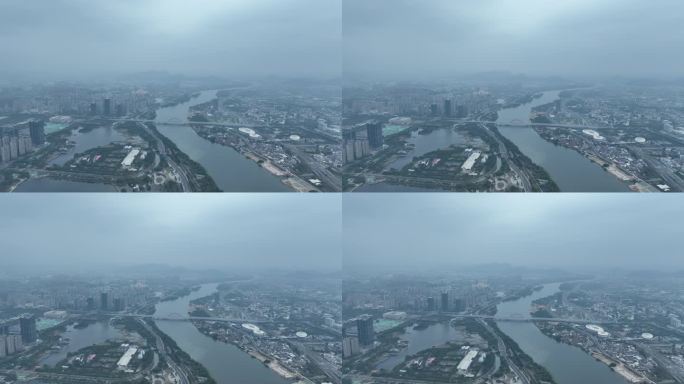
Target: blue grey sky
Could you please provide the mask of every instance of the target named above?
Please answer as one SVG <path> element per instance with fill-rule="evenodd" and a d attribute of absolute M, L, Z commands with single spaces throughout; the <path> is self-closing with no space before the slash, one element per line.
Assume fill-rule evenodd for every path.
<path fill-rule="evenodd" d="M 230 78 L 272 76 L 340 77 L 341 73 L 341 0 L 204 0 L 200 1 L 172 0 L 5 0 L 0 3 L 0 74 L 7 76 L 23 76 L 32 75 L 54 80 L 86 78 L 106 74 L 151 71 L 165 71 L 190 75 L 221 76 Z"/>
<path fill-rule="evenodd" d="M 112 266 L 124 267 L 141 264 L 160 264 L 198 269 L 230 269 L 339 270 L 341 265 L 341 207 L 339 195 L 331 194 L 114 194 L 55 194 L 8 194 L 0 198 L 0 237 L 2 265 L 26 271 L 48 268 L 56 271 L 77 267 L 84 269 Z"/>
<path fill-rule="evenodd" d="M 560 1 L 532 0 L 343 0 L 344 70 L 347 74 L 371 75 L 377 78 L 407 78 L 460 75 L 474 72 L 507 71 L 531 75 L 588 76 L 684 76 L 684 55 L 680 49 L 684 44 L 684 2 L 677 0 L 646 1 L 642 0 L 566 0 Z"/>
<path fill-rule="evenodd" d="M 684 258 L 682 254 L 682 233 L 684 226 L 684 205 L 681 195 L 644 194 L 439 194 L 347 194 L 343 199 L 344 269 L 408 268 L 416 270 L 499 263 L 528 267 L 583 269 L 602 268 L 684 270 Z"/>

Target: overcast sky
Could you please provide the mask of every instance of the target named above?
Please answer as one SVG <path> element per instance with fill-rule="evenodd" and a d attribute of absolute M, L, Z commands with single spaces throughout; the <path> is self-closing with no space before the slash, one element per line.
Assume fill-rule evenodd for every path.
<path fill-rule="evenodd" d="M 344 269 L 410 268 L 414 270 L 443 268 L 492 263 L 506 263 L 514 266 L 575 268 L 583 269 L 590 267 L 607 268 L 683 270 L 682 233 L 684 226 L 684 206 L 679 195 L 579 194 L 399 194 L 346 194 L 343 199 Z"/>
<path fill-rule="evenodd" d="M 114 72 L 167 71 L 192 75 L 217 75 L 231 78 L 245 76 L 294 76 L 339 77 L 341 73 L 341 0 L 119 0 L 111 1 L 89 0 L 3 0 L 0 4 L 0 72 L 6 75 L 33 75 L 55 79 L 84 77 Z"/>
<path fill-rule="evenodd" d="M 436 76 L 458 75 L 470 72 L 503 71 L 533 75 L 590 76 L 618 75 L 625 76 L 684 76 L 684 3 L 680 0 L 661 0 L 656 2 L 640 0 L 567 0 L 559 1 L 535 0 L 343 0 L 344 74 L 354 74 L 395 77 Z"/>
<path fill-rule="evenodd" d="M 150 263 L 199 269 L 219 268 L 223 269 L 260 268 L 298 270 L 339 270 L 341 263 L 341 206 L 339 197 L 333 194 L 99 194 L 26 194 L 8 195 L 0 197 L 0 225 L 1 263 L 3 267 L 40 270 L 44 267 L 60 267 L 88 269 L 111 265 L 124 267 Z"/>

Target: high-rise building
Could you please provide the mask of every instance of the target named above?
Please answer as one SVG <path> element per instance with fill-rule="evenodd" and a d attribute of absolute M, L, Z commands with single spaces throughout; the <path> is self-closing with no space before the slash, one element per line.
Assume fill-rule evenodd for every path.
<path fill-rule="evenodd" d="M 115 298 L 113 301 L 113 307 L 114 311 L 119 312 L 124 310 L 125 309 L 124 302 L 122 298 Z"/>
<path fill-rule="evenodd" d="M 429 311 L 433 311 L 436 309 L 435 300 L 433 297 L 428 297 L 427 300 L 427 310 Z"/>
<path fill-rule="evenodd" d="M 438 111 L 438 105 L 435 103 L 434 103 L 430 105 L 430 112 L 432 116 L 438 116 L 439 112 Z"/>
<path fill-rule="evenodd" d="M 90 115 L 97 115 L 97 103 L 93 102 L 92 102 L 89 107 L 89 111 Z"/>
<path fill-rule="evenodd" d="M 357 329 L 358 333 L 358 337 L 360 345 L 370 345 L 374 342 L 375 334 L 374 336 L 373 317 L 370 315 L 360 315 L 356 320 Z"/>
<path fill-rule="evenodd" d="M 360 159 L 370 154 L 370 147 L 368 135 L 368 131 L 365 125 L 355 126 L 356 127 L 348 128 L 343 130 L 344 161 L 347 163 Z"/>
<path fill-rule="evenodd" d="M 456 117 L 460 118 L 464 118 L 468 116 L 468 109 L 466 105 L 460 105 L 456 107 Z"/>
<path fill-rule="evenodd" d="M 24 344 L 21 335 L 11 335 L 7 338 L 12 341 L 14 352 L 20 352 L 24 350 Z"/>
<path fill-rule="evenodd" d="M 445 99 L 444 102 L 444 109 L 443 113 L 445 117 L 451 117 L 452 115 L 452 103 L 451 99 Z"/>
<path fill-rule="evenodd" d="M 383 130 L 382 123 L 375 121 L 370 122 L 366 123 L 367 134 L 369 146 L 374 149 L 381 148 L 383 145 Z"/>
<path fill-rule="evenodd" d="M 441 311 L 444 312 L 448 312 L 449 310 L 449 305 L 448 292 L 442 292 L 441 295 Z"/>
<path fill-rule="evenodd" d="M 35 317 L 31 315 L 23 316 L 19 319 L 21 337 L 21 341 L 26 344 L 32 343 L 36 341 L 38 337 L 36 325 L 36 321 Z M 20 348 L 14 348 L 17 350 Z"/>
<path fill-rule="evenodd" d="M 110 116 L 111 114 L 111 98 L 105 98 L 103 102 L 103 114 L 106 116 Z"/>
<path fill-rule="evenodd" d="M 38 146 L 44 144 L 46 139 L 44 127 L 44 122 L 37 120 L 30 120 L 29 123 L 30 136 L 32 144 Z"/>
<path fill-rule="evenodd" d="M 359 340 L 357 336 L 345 336 L 343 339 L 343 357 L 346 358 L 353 356 L 359 353 L 360 349 Z"/>
<path fill-rule="evenodd" d="M 465 302 L 462 298 L 458 298 L 453 300 L 453 312 L 463 312 L 465 309 Z"/>
<path fill-rule="evenodd" d="M 107 292 L 102 292 L 100 295 L 100 309 L 104 311 L 108 310 L 109 308 L 109 297 Z"/>
<path fill-rule="evenodd" d="M 96 309 L 95 300 L 93 297 L 88 297 L 86 301 L 86 303 L 87 309 L 92 310 Z"/>

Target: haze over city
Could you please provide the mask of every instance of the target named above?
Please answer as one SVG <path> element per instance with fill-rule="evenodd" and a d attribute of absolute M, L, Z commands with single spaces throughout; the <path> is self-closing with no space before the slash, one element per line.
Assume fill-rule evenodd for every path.
<path fill-rule="evenodd" d="M 674 271 L 684 269 L 684 264 L 678 254 L 681 218 L 684 211 L 677 202 L 677 196 L 646 196 L 612 195 L 608 198 L 600 194 L 528 195 L 497 195 L 417 194 L 408 199 L 404 194 L 353 194 L 344 196 L 344 250 L 343 257 L 344 269 L 352 271 L 367 270 L 395 271 L 400 270 L 456 270 L 462 266 L 475 266 L 493 263 L 522 267 L 556 268 L 585 271 L 608 270 L 661 270 Z"/>
<path fill-rule="evenodd" d="M 97 2 L 82 0 L 71 1 L 59 0 L 51 1 L 29 0 L 3 2 L 0 6 L 0 43 L 3 53 L 0 63 L 1 81 L 10 79 L 45 80 L 104 80 L 101 76 L 120 75 L 150 71 L 165 71 L 195 76 L 218 76 L 236 78 L 273 76 L 286 77 L 340 77 L 341 16 L 339 0 L 249 1 L 227 0 L 210 0 L 197 4 L 179 0 L 169 0 Z"/>
<path fill-rule="evenodd" d="M 635 0 L 621 1 L 613 0 L 597 2 L 588 0 L 553 2 L 539 0 L 467 1 L 435 0 L 428 5 L 420 0 L 346 0 L 343 4 L 344 67 L 345 77 L 359 75 L 369 78 L 413 80 L 434 77 L 447 77 L 489 71 L 506 71 L 531 75 L 661 77 L 681 77 L 682 52 L 678 49 L 684 42 L 681 26 L 684 4 L 675 0 L 660 1 L 655 8 L 652 3 Z"/>

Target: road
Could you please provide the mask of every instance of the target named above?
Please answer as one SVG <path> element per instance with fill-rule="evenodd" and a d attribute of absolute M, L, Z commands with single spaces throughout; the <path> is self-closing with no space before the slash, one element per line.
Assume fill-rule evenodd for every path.
<path fill-rule="evenodd" d="M 160 121 L 145 119 L 124 119 L 101 119 L 103 120 L 115 122 L 130 122 L 146 124 L 148 123 L 152 123 L 156 125 L 173 126 L 179 126 L 177 127 L 194 125 L 199 126 L 221 126 L 231 128 L 265 128 L 262 126 L 251 124 L 241 124 L 227 123 L 213 122 L 177 121 L 160 122 Z"/>
<path fill-rule="evenodd" d="M 261 320 L 243 319 L 231 318 L 209 317 L 188 316 L 172 317 L 163 317 L 159 316 L 130 313 L 105 313 L 104 315 L 115 317 L 125 317 L 143 319 L 149 319 L 163 321 L 191 321 L 196 320 L 221 322 L 238 323 L 251 323 L 255 324 L 260 323 L 270 323 L 273 321 L 267 320 Z"/>
<path fill-rule="evenodd" d="M 178 176 L 183 192 L 191 192 L 192 190 L 187 172 L 168 155 L 166 147 L 162 138 L 159 135 L 161 134 L 155 129 L 151 129 L 147 124 L 143 123 L 138 123 L 140 127 L 146 131 L 150 135 L 155 139 L 158 153 L 169 165 L 173 169 L 174 173 Z"/>
<path fill-rule="evenodd" d="M 595 126 L 578 125 L 570 124 L 544 123 L 502 123 L 494 121 L 470 120 L 468 121 L 457 121 L 460 123 L 474 123 L 491 124 L 495 124 L 499 126 L 512 127 L 518 127 L 522 128 L 531 127 L 546 127 L 561 128 L 584 129 L 600 130 L 603 129 L 622 129 L 625 127 L 617 127 Z"/>
<path fill-rule="evenodd" d="M 0 370 L 0 373 L 5 374 L 11 374 L 13 373 L 23 377 L 32 377 L 44 380 L 49 380 L 46 382 L 53 382 L 53 381 L 73 383 L 94 383 L 98 384 L 113 383 L 122 383 L 121 379 L 104 377 L 77 375 L 73 375 L 54 373 L 41 372 L 21 370 Z"/>
<path fill-rule="evenodd" d="M 496 139 L 498 145 L 500 154 L 514 173 L 518 176 L 522 183 L 524 192 L 532 192 L 532 184 L 529 177 L 526 172 L 519 168 L 517 164 L 512 160 L 508 149 L 505 144 L 498 135 L 489 129 L 486 124 L 481 124 L 481 126 L 495 141 Z"/>
<path fill-rule="evenodd" d="M 560 322 L 564 323 L 587 324 L 617 324 L 613 321 L 605 321 L 587 320 L 579 319 L 557 318 L 553 318 L 513 317 L 502 317 L 487 315 L 467 314 L 465 315 L 457 315 L 452 319 L 462 319 L 466 318 L 481 319 L 489 319 L 498 321 L 509 322 Z"/>
<path fill-rule="evenodd" d="M 638 343 L 637 345 L 640 349 L 651 357 L 675 379 L 679 383 L 684 383 L 684 368 L 674 363 L 666 357 L 648 345 L 643 343 Z"/>
<path fill-rule="evenodd" d="M 342 182 L 341 178 L 337 176 L 329 170 L 322 164 L 321 164 L 314 159 L 307 153 L 303 151 L 294 145 L 286 145 L 284 146 L 307 165 L 318 178 L 335 192 L 342 192 Z"/>
<path fill-rule="evenodd" d="M 163 356 L 165 361 L 169 367 L 180 380 L 179 384 L 190 384 L 189 376 L 185 370 L 176 363 L 169 355 L 163 340 L 152 327 L 151 327 L 142 319 L 137 319 L 143 326 L 149 332 L 155 337 L 155 345 L 158 352 Z"/>
<path fill-rule="evenodd" d="M 291 342 L 299 352 L 304 354 L 309 360 L 325 373 L 332 382 L 336 384 L 341 384 L 342 380 L 342 376 L 341 373 L 337 367 L 325 359 L 316 352 L 311 350 L 305 344 L 298 342 Z"/>
<path fill-rule="evenodd" d="M 668 184 L 672 188 L 678 191 L 684 191 L 684 180 L 673 172 L 673 170 L 662 163 L 648 154 L 641 148 L 634 146 L 627 146 L 630 150 L 637 154 L 638 157 L 642 159 L 664 179 Z"/>
<path fill-rule="evenodd" d="M 501 359 L 505 361 L 515 375 L 517 375 L 524 384 L 530 384 L 531 380 L 524 371 L 513 362 L 509 356 L 508 349 L 503 340 L 495 330 L 491 328 L 487 322 L 482 319 L 477 319 L 478 323 L 482 326 L 491 334 L 497 339 L 497 348 L 499 352 Z"/>

